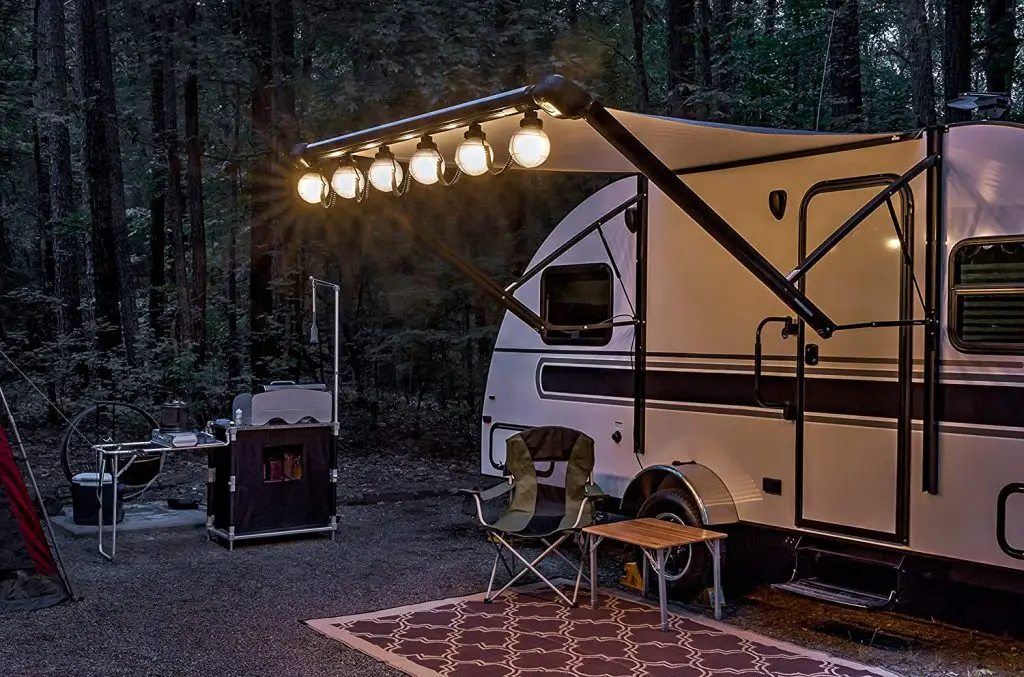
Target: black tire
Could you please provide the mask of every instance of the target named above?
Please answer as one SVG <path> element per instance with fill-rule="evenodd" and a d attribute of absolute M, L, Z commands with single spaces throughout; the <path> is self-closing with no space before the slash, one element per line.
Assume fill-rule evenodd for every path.
<path fill-rule="evenodd" d="M 710 551 L 703 543 L 670 550 L 666 567 L 666 583 L 669 597 L 684 602 L 691 601 L 712 584 L 713 562 Z M 689 492 L 683 489 L 669 488 L 659 490 L 650 495 L 638 510 L 638 517 L 655 518 L 679 522 L 691 527 L 704 528 L 699 507 Z M 646 583 L 647 593 L 658 595 L 657 578 L 651 570 L 650 580 Z"/>

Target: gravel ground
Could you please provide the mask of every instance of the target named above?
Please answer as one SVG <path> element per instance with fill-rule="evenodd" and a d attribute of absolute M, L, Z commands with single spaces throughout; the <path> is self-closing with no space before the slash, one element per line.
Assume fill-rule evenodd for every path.
<path fill-rule="evenodd" d="M 388 456 L 388 478 L 381 477 L 380 456 L 340 455 L 339 532 L 334 542 L 321 537 L 295 542 L 244 545 L 231 552 L 206 540 L 201 529 L 119 533 L 118 562 L 109 564 L 95 553 L 95 538 L 59 535 L 61 548 L 81 601 L 41 611 L 0 615 L 0 677 L 160 675 L 337 676 L 369 677 L 401 674 L 307 628 L 301 620 L 358 613 L 479 592 L 485 588 L 493 551 L 457 499 L 447 495 L 452 488 L 488 483 L 476 474 L 475 454 L 462 461 L 443 460 L 405 451 Z M 859 662 L 888 668 L 906 677 L 1005 677 L 1024 674 L 1024 644 L 889 614 L 865 614 L 761 589 L 743 600 L 730 599 L 725 621 L 738 627 Z M 812 627 L 827 619 L 849 622 L 914 638 L 918 645 L 904 650 L 881 650 L 818 632 Z M 168 479 L 149 496 L 203 494 L 204 462 L 181 456 L 168 470 Z M 621 558 L 608 546 L 602 549 L 602 585 L 614 585 L 621 574 Z M 48 493 L 59 491 L 59 482 L 52 482 Z"/>
<path fill-rule="evenodd" d="M 80 601 L 36 612 L 0 616 L 0 674 L 9 677 L 131 675 L 368 676 L 401 674 L 306 628 L 300 620 L 358 613 L 479 592 L 486 583 L 492 550 L 462 511 L 461 499 L 436 498 L 342 507 L 337 541 L 317 538 L 296 542 L 245 545 L 232 552 L 206 541 L 199 529 L 122 533 L 115 564 L 98 559 L 93 538 L 60 538 Z M 865 615 L 776 593 L 768 595 L 761 591 L 729 605 L 727 623 L 852 660 L 889 668 L 907 677 L 1000 677 L 1024 673 L 1021 646 L 1015 643 L 876 613 L 867 621 L 926 642 L 920 648 L 898 651 L 872 649 L 810 630 L 808 626 L 825 619 L 864 621 Z M 614 551 L 605 556 L 602 584 L 613 584 L 621 572 Z"/>

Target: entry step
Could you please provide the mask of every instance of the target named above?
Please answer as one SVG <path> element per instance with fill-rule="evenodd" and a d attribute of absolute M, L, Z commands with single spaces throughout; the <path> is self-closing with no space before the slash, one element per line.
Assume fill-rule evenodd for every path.
<path fill-rule="evenodd" d="M 888 597 L 871 593 L 826 583 L 814 578 L 810 578 L 785 583 L 773 584 L 773 588 L 801 596 L 860 609 L 880 609 L 889 606 L 892 601 L 892 596 Z"/>

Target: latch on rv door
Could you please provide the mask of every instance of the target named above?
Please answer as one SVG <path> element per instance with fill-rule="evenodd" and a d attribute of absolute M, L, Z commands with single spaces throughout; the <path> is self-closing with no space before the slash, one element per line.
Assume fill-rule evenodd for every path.
<path fill-rule="evenodd" d="M 762 380 L 762 342 L 761 338 L 762 332 L 767 325 L 774 323 L 782 324 L 781 336 L 784 340 L 798 332 L 798 324 L 792 317 L 785 317 L 767 317 L 760 322 L 757 328 L 755 336 L 754 359 L 754 389 L 755 397 L 759 405 L 766 408 L 777 408 L 782 409 L 783 419 L 791 421 L 796 419 L 796 412 L 795 407 L 791 401 L 777 402 L 769 402 L 764 399 L 761 392 Z"/>

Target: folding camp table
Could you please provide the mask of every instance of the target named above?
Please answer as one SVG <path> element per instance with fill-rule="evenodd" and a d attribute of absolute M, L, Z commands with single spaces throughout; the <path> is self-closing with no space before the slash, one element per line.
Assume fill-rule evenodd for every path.
<path fill-rule="evenodd" d="M 98 496 L 99 502 L 98 523 L 98 552 L 110 561 L 114 560 L 116 549 L 117 515 L 118 505 L 117 479 L 119 475 L 120 459 L 154 451 L 166 452 L 171 451 L 184 452 L 210 449 L 227 446 L 228 442 L 220 440 L 205 432 L 197 432 L 197 444 L 193 445 L 176 447 L 153 440 L 122 443 L 108 443 L 92 445 L 92 449 L 97 455 L 99 485 Z M 103 481 L 106 463 L 110 459 L 112 480 L 114 484 L 111 533 L 111 546 L 109 554 L 103 548 L 103 524 L 104 500 Z"/>
<path fill-rule="evenodd" d="M 713 559 L 714 605 L 714 616 L 716 620 L 721 620 L 720 540 L 726 538 L 726 534 L 686 526 L 673 522 L 651 518 L 635 519 L 585 527 L 582 531 L 587 534 L 590 559 L 591 605 L 595 607 L 597 602 L 596 569 L 596 552 L 601 541 L 607 538 L 640 547 L 645 557 L 643 584 L 646 590 L 648 563 L 658 575 L 659 596 L 662 630 L 668 631 L 665 567 L 667 551 L 673 547 L 692 546 L 704 542 L 711 551 Z"/>

